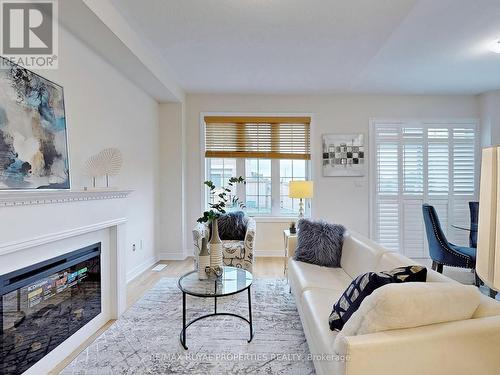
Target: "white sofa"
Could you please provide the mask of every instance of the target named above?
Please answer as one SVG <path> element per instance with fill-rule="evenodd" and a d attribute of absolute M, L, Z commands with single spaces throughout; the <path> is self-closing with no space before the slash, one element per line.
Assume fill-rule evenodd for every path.
<path fill-rule="evenodd" d="M 390 251 L 361 235 L 351 232 L 346 234 L 344 242 L 340 268 L 322 267 L 289 259 L 289 282 L 291 291 L 294 295 L 310 351 L 314 356 L 314 365 L 318 375 L 341 375 L 434 374 L 464 374 L 487 375 L 500 374 L 500 303 L 485 296 L 481 296 L 481 302 L 471 319 L 410 328 L 393 330 L 343 338 L 337 354 L 332 347 L 338 333 L 329 329 L 328 319 L 333 304 L 338 300 L 353 278 L 365 272 L 390 270 L 400 266 L 416 264 L 416 262 L 399 254 Z M 427 282 L 456 282 L 443 275 L 428 269 Z"/>

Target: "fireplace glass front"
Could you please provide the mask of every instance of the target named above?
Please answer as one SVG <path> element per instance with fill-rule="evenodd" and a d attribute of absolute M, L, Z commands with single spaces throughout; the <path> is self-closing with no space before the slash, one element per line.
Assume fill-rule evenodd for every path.
<path fill-rule="evenodd" d="M 100 262 L 101 244 L 94 245 L 0 276 L 0 374 L 21 374 L 95 317 L 101 312 L 101 267 Z"/>

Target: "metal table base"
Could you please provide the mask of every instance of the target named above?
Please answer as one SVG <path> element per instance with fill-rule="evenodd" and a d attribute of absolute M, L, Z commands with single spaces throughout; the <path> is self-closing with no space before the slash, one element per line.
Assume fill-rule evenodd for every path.
<path fill-rule="evenodd" d="M 186 292 L 182 292 L 183 294 L 183 328 L 180 333 L 180 341 L 184 349 L 188 350 L 186 342 L 186 331 L 189 326 L 198 321 L 207 318 L 215 316 L 230 316 L 238 318 L 245 321 L 249 324 L 250 334 L 250 338 L 246 341 L 249 343 L 251 342 L 254 336 L 252 317 L 251 294 L 251 289 L 249 285 L 248 287 L 248 305 L 249 317 L 248 319 L 240 315 L 235 314 L 231 313 L 221 312 L 217 312 L 217 296 L 202 296 L 194 295 L 194 297 L 205 298 L 214 298 L 214 313 L 205 315 L 198 317 L 187 323 L 186 322 Z M 242 293 L 245 289 L 244 289 L 236 293 Z"/>

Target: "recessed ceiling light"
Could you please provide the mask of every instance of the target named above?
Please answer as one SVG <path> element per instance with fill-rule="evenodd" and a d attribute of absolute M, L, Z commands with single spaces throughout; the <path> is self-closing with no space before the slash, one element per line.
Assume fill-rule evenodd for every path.
<path fill-rule="evenodd" d="M 497 40 L 493 42 L 489 45 L 489 50 L 492 52 L 496 53 L 500 53 L 500 40 Z"/>

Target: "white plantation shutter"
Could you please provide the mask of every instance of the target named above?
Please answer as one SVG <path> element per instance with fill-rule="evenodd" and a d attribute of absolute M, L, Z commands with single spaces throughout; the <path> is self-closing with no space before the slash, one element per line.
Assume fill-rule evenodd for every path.
<path fill-rule="evenodd" d="M 475 187 L 474 170 L 475 172 L 475 129 L 459 127 L 454 129 L 453 130 L 453 193 L 457 195 L 469 195 L 474 193 Z"/>
<path fill-rule="evenodd" d="M 389 249 L 396 251 L 398 251 L 400 247 L 399 210 L 399 204 L 396 198 L 395 200 L 379 200 L 377 209 L 378 231 L 377 233 L 380 244 L 381 243 Z"/>
<path fill-rule="evenodd" d="M 377 144 L 376 142 L 377 193 L 376 219 L 378 224 L 377 229 L 377 236 L 384 245 L 390 249 L 397 251 L 400 247 L 399 238 L 399 203 L 398 199 L 399 189 L 399 126 L 395 125 L 381 126 L 376 128 L 376 132 Z"/>
<path fill-rule="evenodd" d="M 428 191 L 429 195 L 449 195 L 449 174 L 450 170 L 449 165 L 450 158 L 449 151 L 449 134 L 448 129 L 430 127 L 427 132 L 427 155 L 428 177 Z"/>
<path fill-rule="evenodd" d="M 423 128 L 402 127 L 403 157 L 403 190 L 405 194 L 423 194 L 423 167 L 424 163 L 423 156 L 424 147 L 423 142 Z"/>
<path fill-rule="evenodd" d="M 392 123 L 373 121 L 372 157 L 374 161 L 374 182 L 372 220 L 372 236 L 383 245 L 411 257 L 428 257 L 427 241 L 423 222 L 422 203 L 432 204 L 436 208 L 444 231 L 450 241 L 462 245 L 468 245 L 468 232 L 455 229 L 452 224 L 469 226 L 469 213 L 468 202 L 477 199 L 476 188 L 476 177 L 477 127 L 474 121 L 467 122 L 463 121 L 451 122 L 398 121 Z"/>
<path fill-rule="evenodd" d="M 453 166 L 452 170 L 453 178 L 453 201 L 451 207 L 455 225 L 460 225 L 466 227 L 470 227 L 470 212 L 468 203 L 471 196 L 475 196 L 476 188 L 475 170 L 476 168 L 476 136 L 475 129 L 468 127 L 457 127 L 453 129 Z M 468 232 L 456 230 L 450 231 L 450 241 L 455 243 L 462 244 L 468 243 Z"/>
<path fill-rule="evenodd" d="M 399 152 L 397 143 L 378 144 L 377 150 L 379 157 L 377 162 L 379 170 L 378 177 L 378 189 L 379 193 L 389 195 L 398 195 L 398 179 L 399 163 L 398 154 Z"/>
<path fill-rule="evenodd" d="M 423 226 L 422 205 L 423 201 L 421 199 L 417 200 L 409 199 L 403 201 L 403 210 L 404 216 L 403 221 L 404 225 L 402 226 L 403 236 L 403 242 L 404 254 L 409 257 L 422 257 L 424 252 L 425 244 L 424 238 L 422 235 L 424 227 Z"/>

